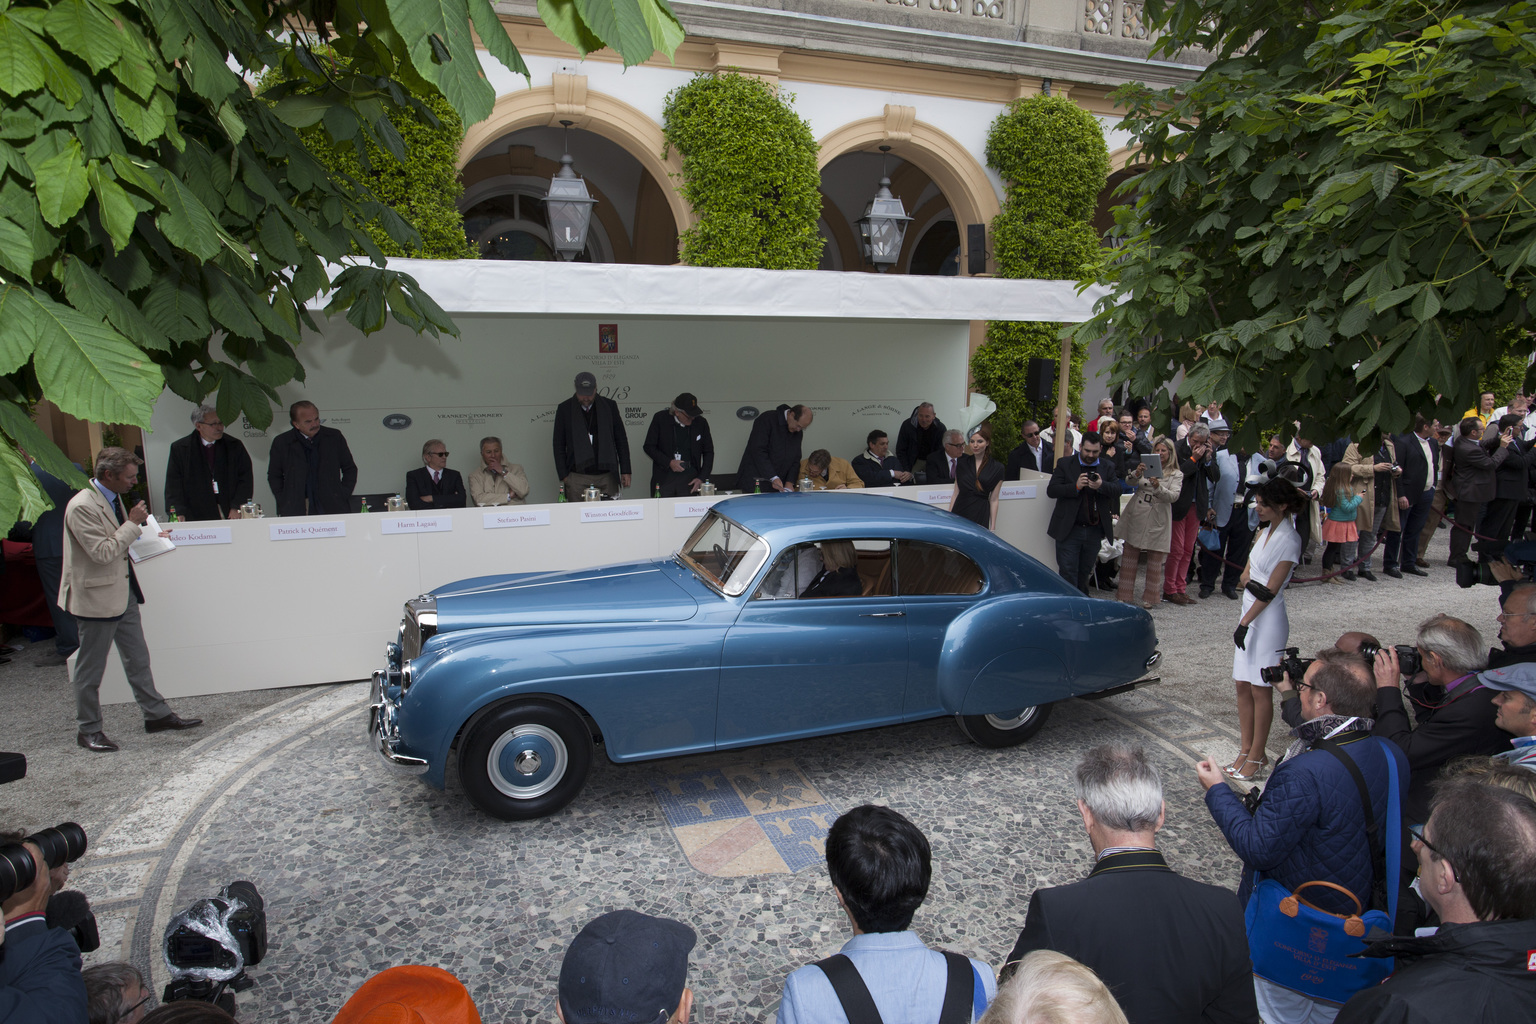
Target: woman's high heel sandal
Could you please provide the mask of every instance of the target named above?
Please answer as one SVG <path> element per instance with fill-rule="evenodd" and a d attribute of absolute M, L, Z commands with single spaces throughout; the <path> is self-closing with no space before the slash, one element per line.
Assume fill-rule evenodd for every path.
<path fill-rule="evenodd" d="M 1258 779 L 1270 766 L 1267 757 L 1261 760 L 1245 759 L 1242 763 L 1244 769 L 1251 765 L 1256 767 L 1245 774 L 1238 770 L 1230 770 L 1226 772 L 1229 778 L 1241 782 L 1252 782 Z"/>

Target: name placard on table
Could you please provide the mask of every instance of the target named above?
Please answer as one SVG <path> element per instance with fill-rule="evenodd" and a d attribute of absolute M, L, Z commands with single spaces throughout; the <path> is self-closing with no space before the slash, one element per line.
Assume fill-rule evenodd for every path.
<path fill-rule="evenodd" d="M 953 486 L 940 488 L 918 488 L 915 493 L 917 500 L 926 504 L 948 506 L 953 496 Z"/>
<path fill-rule="evenodd" d="M 724 499 L 720 497 L 710 497 L 706 498 L 678 501 L 673 505 L 674 518 L 699 518 L 705 515 L 713 504 Z"/>
<path fill-rule="evenodd" d="M 483 513 L 483 529 L 492 529 L 540 526 L 550 526 L 550 513 L 548 509 L 535 509 L 521 510 L 507 509 Z"/>
<path fill-rule="evenodd" d="M 584 502 L 580 512 L 580 521 L 584 523 L 643 520 L 644 516 L 644 505 L 629 503 L 620 504 L 595 503 L 589 508 Z"/>
<path fill-rule="evenodd" d="M 326 521 L 322 522 L 281 524 L 277 523 L 269 524 L 269 536 L 272 541 L 286 540 L 346 537 L 346 525 L 344 521 Z"/>
<path fill-rule="evenodd" d="M 1032 499 L 1037 497 L 1037 485 L 1020 483 L 1002 483 L 999 500 Z"/>
<path fill-rule="evenodd" d="M 169 526 L 171 533 L 170 539 L 177 547 L 222 544 L 232 544 L 232 529 L 228 526 L 195 526 L 189 527 L 177 525 Z"/>
<path fill-rule="evenodd" d="M 383 534 L 399 534 L 437 532 L 450 532 L 453 528 L 452 518 L 448 516 L 430 516 L 426 517 L 387 517 L 381 520 Z"/>

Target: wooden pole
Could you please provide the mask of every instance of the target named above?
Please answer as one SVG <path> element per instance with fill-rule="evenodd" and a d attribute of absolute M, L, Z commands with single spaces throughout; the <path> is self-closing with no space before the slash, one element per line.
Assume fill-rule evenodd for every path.
<path fill-rule="evenodd" d="M 1055 412 L 1054 441 L 1054 458 L 1058 461 L 1063 458 L 1068 434 L 1068 419 L 1069 415 L 1068 392 L 1071 352 L 1071 340 L 1069 336 L 1062 340 L 1058 377 L 1058 399 Z"/>

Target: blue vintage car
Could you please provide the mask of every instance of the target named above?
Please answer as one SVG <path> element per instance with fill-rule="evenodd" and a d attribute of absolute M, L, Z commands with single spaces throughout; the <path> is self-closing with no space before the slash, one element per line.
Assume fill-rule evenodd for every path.
<path fill-rule="evenodd" d="M 370 739 L 391 769 L 443 786 L 447 761 L 456 746 L 460 779 L 470 800 L 490 815 L 510 820 L 545 816 L 570 802 L 582 788 L 597 743 L 618 763 L 749 746 L 951 715 L 973 741 L 996 748 L 1021 743 L 1039 730 L 1057 700 L 1119 691 L 1141 679 L 1158 659 L 1152 618 L 1140 607 L 1084 597 L 1055 573 L 984 529 L 946 511 L 894 497 L 823 493 L 736 496 L 716 503 L 674 557 L 574 571 L 490 576 L 453 583 L 409 601 L 385 668 L 373 674 Z"/>

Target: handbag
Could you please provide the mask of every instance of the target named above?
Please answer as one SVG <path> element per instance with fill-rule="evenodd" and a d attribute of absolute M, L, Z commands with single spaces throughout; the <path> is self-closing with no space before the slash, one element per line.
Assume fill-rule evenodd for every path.
<path fill-rule="evenodd" d="M 1204 526 L 1197 532 L 1197 544 L 1206 551 L 1215 552 L 1221 550 L 1220 532 L 1214 527 Z"/>
<path fill-rule="evenodd" d="M 1365 948 L 1364 937 L 1374 932 L 1392 933 L 1397 910 L 1402 830 L 1396 761 L 1378 739 L 1376 744 L 1387 760 L 1389 791 L 1385 837 L 1384 877 L 1388 907 L 1384 910 L 1363 908 L 1352 892 L 1334 883 L 1320 880 L 1305 882 L 1291 892 L 1273 878 L 1260 878 L 1244 912 L 1254 975 L 1314 999 L 1342 1005 L 1355 993 L 1378 984 L 1394 972 L 1393 959 L 1354 956 Z M 1320 909 L 1303 899 L 1302 891 L 1318 886 L 1346 894 L 1356 907 L 1354 913 L 1341 915 Z M 1377 826 L 1363 778 L 1352 761 L 1336 744 L 1317 745 L 1345 762 L 1361 791 L 1368 837 L 1375 836 Z M 1373 843 L 1373 871 L 1378 867 Z"/>

